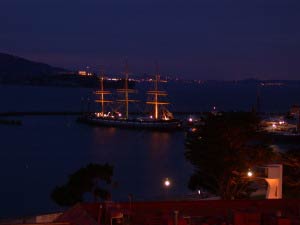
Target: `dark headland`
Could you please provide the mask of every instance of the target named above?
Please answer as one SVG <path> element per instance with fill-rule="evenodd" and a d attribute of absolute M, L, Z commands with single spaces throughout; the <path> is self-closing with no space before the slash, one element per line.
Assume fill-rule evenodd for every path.
<path fill-rule="evenodd" d="M 44 63 L 36 62 L 27 59 L 12 55 L 0 53 L 0 84 L 19 85 L 49 86 L 74 87 L 99 88 L 99 78 L 94 74 L 91 76 L 79 76 L 77 72 L 70 70 L 49 65 Z M 106 88 L 118 88 L 122 87 L 122 81 L 106 81 Z"/>

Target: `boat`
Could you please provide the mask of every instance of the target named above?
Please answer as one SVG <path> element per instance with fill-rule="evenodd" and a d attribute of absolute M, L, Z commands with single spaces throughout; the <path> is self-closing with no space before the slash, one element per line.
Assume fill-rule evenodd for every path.
<path fill-rule="evenodd" d="M 182 128 L 180 120 L 174 118 L 171 112 L 167 110 L 166 106 L 170 103 L 165 101 L 160 101 L 159 98 L 163 96 L 167 96 L 167 93 L 164 91 L 159 89 L 160 75 L 157 73 L 154 80 L 154 89 L 147 92 L 148 96 L 150 97 L 146 104 L 152 106 L 152 112 L 147 116 L 141 116 L 141 117 L 129 115 L 129 104 L 138 101 L 130 98 L 129 97 L 130 94 L 136 93 L 135 89 L 130 89 L 128 85 L 129 80 L 128 76 L 128 72 L 125 72 L 124 87 L 121 89 L 117 89 L 117 92 L 123 95 L 123 98 L 115 101 L 124 105 L 125 110 L 124 114 L 118 111 L 108 112 L 105 107 L 106 104 L 114 102 L 110 100 L 107 100 L 105 96 L 112 94 L 111 92 L 104 89 L 104 76 L 101 77 L 100 82 L 100 90 L 95 92 L 95 94 L 101 96 L 94 102 L 101 104 L 101 111 L 88 114 L 83 116 L 79 118 L 79 121 L 82 122 L 93 125 L 111 127 L 154 130 L 169 131 L 173 131 L 178 130 Z"/>

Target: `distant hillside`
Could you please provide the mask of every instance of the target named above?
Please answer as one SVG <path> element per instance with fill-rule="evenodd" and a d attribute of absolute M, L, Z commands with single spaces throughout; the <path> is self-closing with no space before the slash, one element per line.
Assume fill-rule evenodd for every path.
<path fill-rule="evenodd" d="M 47 86 L 74 87 L 99 88 L 100 82 L 98 76 L 80 76 L 75 73 L 61 68 L 53 67 L 47 64 L 32 61 L 19 57 L 6 54 L 0 53 L 0 84 L 4 84 L 15 85 L 13 84 L 22 85 Z M 123 81 L 106 81 L 105 84 L 106 88 L 123 88 Z M 129 84 L 131 88 L 135 85 L 132 81 Z"/>
<path fill-rule="evenodd" d="M 0 53 L 0 76 L 2 79 L 12 79 L 14 80 L 23 77 L 47 76 L 52 75 L 53 75 L 67 71 L 65 69 L 57 68 L 43 63 L 35 62 L 19 57 L 11 55 Z"/>

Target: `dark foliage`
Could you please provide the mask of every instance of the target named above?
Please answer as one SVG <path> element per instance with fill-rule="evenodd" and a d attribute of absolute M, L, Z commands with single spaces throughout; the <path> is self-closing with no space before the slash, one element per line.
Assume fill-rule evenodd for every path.
<path fill-rule="evenodd" d="M 221 115 L 208 115 L 204 120 L 204 125 L 198 127 L 197 131 L 188 134 L 186 140 L 186 150 L 185 154 L 187 158 L 195 168 L 194 173 L 191 177 L 189 183 L 189 187 L 193 190 L 200 188 L 204 188 L 210 192 L 219 196 L 223 199 L 240 199 L 248 197 L 254 190 L 250 180 L 245 177 L 248 169 L 260 165 L 271 162 L 274 156 L 273 150 L 268 147 L 267 143 L 258 131 L 258 127 L 259 121 L 255 114 L 239 112 L 237 113 L 224 113 Z"/>
<path fill-rule="evenodd" d="M 102 199 L 106 199 L 110 197 L 110 192 L 100 187 L 100 182 L 104 182 L 107 184 L 111 184 L 112 180 L 113 172 L 113 167 L 107 164 L 102 165 L 96 164 L 90 164 L 85 167 L 80 169 L 74 173 L 69 176 L 68 182 L 64 185 L 56 187 L 51 194 L 51 198 L 59 205 L 64 206 L 68 206 L 76 204 L 78 202 L 84 202 L 84 194 L 89 193 L 93 195 L 95 201 Z"/>
<path fill-rule="evenodd" d="M 284 197 L 287 198 L 300 198 L 300 149 L 292 149 L 284 153 L 282 153 L 283 173 L 283 187 Z"/>

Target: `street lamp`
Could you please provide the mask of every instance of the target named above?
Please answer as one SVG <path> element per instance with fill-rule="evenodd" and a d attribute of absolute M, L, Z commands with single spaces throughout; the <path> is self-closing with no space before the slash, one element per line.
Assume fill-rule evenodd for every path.
<path fill-rule="evenodd" d="M 165 178 L 164 182 L 164 186 L 167 188 L 169 188 L 171 184 L 170 180 L 167 178 Z"/>
<path fill-rule="evenodd" d="M 249 169 L 247 173 L 247 175 L 250 179 L 253 175 L 253 172 Z"/>
<path fill-rule="evenodd" d="M 166 196 L 166 199 L 168 199 L 168 191 L 171 185 L 171 180 L 170 182 L 169 178 L 165 178 L 163 182 L 163 184 L 166 190 L 166 194 L 165 192 Z"/>

